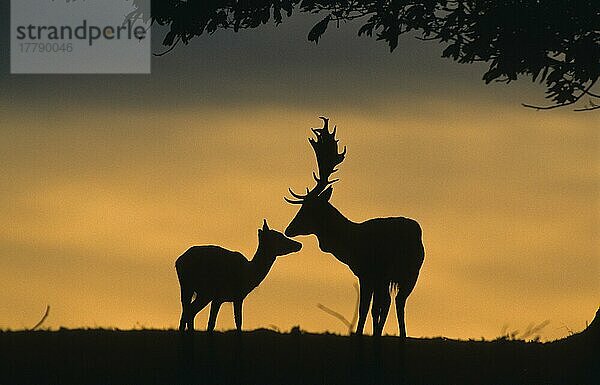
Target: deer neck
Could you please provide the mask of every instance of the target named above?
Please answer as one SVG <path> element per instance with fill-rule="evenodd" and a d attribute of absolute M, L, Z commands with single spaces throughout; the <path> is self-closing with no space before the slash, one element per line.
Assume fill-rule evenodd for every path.
<path fill-rule="evenodd" d="M 260 245 L 259 245 L 257 250 L 253 258 L 250 262 L 249 277 L 249 281 L 250 289 L 257 287 L 265 278 L 269 272 L 272 266 L 275 261 L 275 255 L 271 252 Z"/>
<path fill-rule="evenodd" d="M 352 265 L 352 230 L 355 224 L 338 211 L 334 206 L 329 205 L 323 215 L 321 224 L 315 234 L 318 238 L 320 250 L 333 254 L 339 261 L 348 265 Z"/>

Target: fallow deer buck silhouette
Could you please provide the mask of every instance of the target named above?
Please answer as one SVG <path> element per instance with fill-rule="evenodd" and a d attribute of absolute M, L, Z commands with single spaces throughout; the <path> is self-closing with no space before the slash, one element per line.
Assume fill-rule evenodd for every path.
<path fill-rule="evenodd" d="M 295 199 L 284 198 L 288 203 L 302 205 L 285 231 L 285 235 L 292 237 L 311 234 L 316 235 L 321 250 L 333 254 L 336 259 L 347 265 L 358 279 L 360 284 L 359 317 L 356 333 L 362 335 L 370 304 L 372 299 L 373 336 L 381 336 L 389 310 L 392 293 L 396 292 L 395 301 L 400 337 L 406 338 L 404 311 L 407 298 L 415 286 L 424 257 L 421 228 L 417 222 L 411 219 L 402 217 L 376 218 L 360 223 L 352 222 L 339 212 L 329 201 L 332 194 L 332 184 L 339 179 L 328 180 L 345 157 L 346 148 L 338 154 L 338 141 L 335 137 L 336 126 L 330 134 L 327 118 L 320 117 L 324 124 L 323 128 L 311 128 L 317 139 L 308 139 L 315 153 L 318 166 L 318 176 L 313 172 L 316 185 L 304 195 L 297 194 L 288 189 Z"/>
<path fill-rule="evenodd" d="M 186 328 L 190 331 L 194 330 L 194 317 L 211 301 L 210 313 L 207 331 L 213 332 L 219 310 L 223 302 L 233 302 L 235 323 L 238 331 L 242 329 L 242 305 L 246 296 L 263 281 L 275 261 L 276 257 L 285 255 L 299 251 L 302 247 L 301 243 L 288 238 L 281 233 L 269 228 L 265 219 L 262 228 L 258 230 L 258 248 L 252 260 L 248 261 L 241 253 L 228 250 L 218 246 L 194 246 L 190 248 L 176 260 L 175 265 L 181 289 L 181 295 L 182 313 L 179 328 L 183 332 Z"/>

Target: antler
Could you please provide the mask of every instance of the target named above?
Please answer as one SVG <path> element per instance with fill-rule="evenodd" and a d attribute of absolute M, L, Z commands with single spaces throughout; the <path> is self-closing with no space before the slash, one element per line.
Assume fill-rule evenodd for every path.
<path fill-rule="evenodd" d="M 315 153 L 318 167 L 318 175 L 313 171 L 313 177 L 316 182 L 316 186 L 312 190 L 306 189 L 306 194 L 304 195 L 294 193 L 290 188 L 290 194 L 298 200 L 285 199 L 288 203 L 295 204 L 301 204 L 307 199 L 318 196 L 322 192 L 330 185 L 339 179 L 329 180 L 330 176 L 337 171 L 336 167 L 344 160 L 346 152 L 346 146 L 342 152 L 338 154 L 338 141 L 335 137 L 337 128 L 335 125 L 332 133 L 330 133 L 328 127 L 329 119 L 324 117 L 320 117 L 324 124 L 323 128 L 310 128 L 316 137 L 316 140 L 309 137 L 309 141 Z"/>

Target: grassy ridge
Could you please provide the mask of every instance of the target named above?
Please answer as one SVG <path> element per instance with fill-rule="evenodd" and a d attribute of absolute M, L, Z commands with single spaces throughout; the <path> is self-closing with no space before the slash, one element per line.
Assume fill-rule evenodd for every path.
<path fill-rule="evenodd" d="M 599 351 L 597 334 L 584 333 L 550 343 L 499 340 L 495 341 L 461 341 L 442 339 L 409 339 L 403 343 L 397 337 L 384 337 L 378 340 L 368 337 L 358 338 L 324 334 L 291 333 L 284 334 L 266 330 L 244 332 L 241 336 L 234 332 L 207 334 L 201 331 L 184 337 L 175 331 L 140 330 L 132 331 L 104 330 L 59 330 L 61 331 L 0 332 L 0 384 L 301 384 L 538 384 L 594 384 L 599 380 L 595 373 Z"/>

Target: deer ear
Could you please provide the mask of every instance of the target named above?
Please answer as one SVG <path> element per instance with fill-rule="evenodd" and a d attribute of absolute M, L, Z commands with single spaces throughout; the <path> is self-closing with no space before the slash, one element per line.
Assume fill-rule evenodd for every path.
<path fill-rule="evenodd" d="M 269 230 L 269 228 L 266 220 L 265 218 L 263 222 L 263 226 L 262 230 L 265 231 Z"/>
<path fill-rule="evenodd" d="M 320 194 L 319 193 L 319 198 L 325 201 L 329 201 L 330 197 L 331 199 L 332 191 L 332 187 L 330 186 L 324 191 Z"/>

